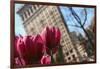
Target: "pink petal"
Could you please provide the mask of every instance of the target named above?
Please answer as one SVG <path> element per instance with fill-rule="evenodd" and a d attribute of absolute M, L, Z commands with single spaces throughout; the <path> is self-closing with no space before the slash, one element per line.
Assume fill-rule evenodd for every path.
<path fill-rule="evenodd" d="M 26 65 L 24 60 L 21 58 L 17 58 L 19 57 L 15 58 L 15 64 L 19 66 L 25 66 Z"/>
<path fill-rule="evenodd" d="M 44 55 L 41 60 L 41 64 L 51 64 L 51 56 L 47 55 Z"/>
<path fill-rule="evenodd" d="M 55 36 L 56 38 L 55 42 L 56 40 L 56 45 L 60 44 L 61 34 L 60 30 L 59 29 L 58 27 L 56 30 L 56 36 Z"/>

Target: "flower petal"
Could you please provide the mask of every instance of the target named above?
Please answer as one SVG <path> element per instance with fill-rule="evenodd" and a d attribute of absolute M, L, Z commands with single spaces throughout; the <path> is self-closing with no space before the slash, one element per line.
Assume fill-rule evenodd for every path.
<path fill-rule="evenodd" d="M 41 60 L 41 64 L 51 64 L 51 56 L 47 55 L 44 55 Z"/>

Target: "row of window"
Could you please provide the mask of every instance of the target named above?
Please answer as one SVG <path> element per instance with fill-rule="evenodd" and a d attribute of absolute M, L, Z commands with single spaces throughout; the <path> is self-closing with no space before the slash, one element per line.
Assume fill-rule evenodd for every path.
<path fill-rule="evenodd" d="M 59 19 L 58 20 L 56 16 L 52 15 L 49 14 L 50 10 L 46 8 L 45 7 L 45 11 L 44 9 L 43 12 L 41 14 L 42 21 L 40 21 L 40 23 L 47 22 L 52 22 L 49 24 L 52 25 L 51 23 L 55 23 L 55 25 L 57 25 L 56 21 L 57 23 L 57 19 L 58 21 Z M 50 17 L 54 16 L 53 18 Z M 43 17 L 43 18 L 42 19 L 42 17 Z"/>
<path fill-rule="evenodd" d="M 72 49 L 68 52 L 66 52 L 64 56 L 66 60 L 66 62 L 70 62 L 77 61 L 77 57 L 76 56 L 73 52 L 73 49 Z"/>
<path fill-rule="evenodd" d="M 33 5 L 35 6 L 32 5 L 30 6 L 22 13 L 23 15 L 22 16 L 22 20 L 26 20 L 24 19 L 29 18 L 27 17 L 31 15 L 31 13 L 35 12 L 35 10 L 36 10 L 41 6 L 39 5 Z"/>
<path fill-rule="evenodd" d="M 75 55 L 74 54 L 66 59 L 68 60 L 66 61 L 73 62 L 77 62 L 77 59 Z"/>
<path fill-rule="evenodd" d="M 71 45 L 70 39 L 69 39 L 67 34 L 65 33 L 63 33 L 62 38 L 63 40 L 61 42 L 66 44 L 63 45 Z"/>
<path fill-rule="evenodd" d="M 74 53 L 73 52 L 72 48 L 69 52 L 66 52 L 66 56 L 69 56 L 70 53 Z"/>

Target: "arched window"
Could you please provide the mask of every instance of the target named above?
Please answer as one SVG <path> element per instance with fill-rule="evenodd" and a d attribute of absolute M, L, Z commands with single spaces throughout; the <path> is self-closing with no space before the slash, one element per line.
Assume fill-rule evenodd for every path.
<path fill-rule="evenodd" d="M 37 8 L 35 5 L 34 7 L 35 11 Z"/>
<path fill-rule="evenodd" d="M 33 14 L 33 10 L 31 5 L 30 9 Z"/>
<path fill-rule="evenodd" d="M 27 15 L 24 11 L 25 18 L 27 18 Z"/>
<path fill-rule="evenodd" d="M 30 16 L 29 8 L 27 11 L 29 16 Z"/>
<path fill-rule="evenodd" d="M 24 17 L 25 16 L 21 15 L 22 20 L 24 21 Z"/>

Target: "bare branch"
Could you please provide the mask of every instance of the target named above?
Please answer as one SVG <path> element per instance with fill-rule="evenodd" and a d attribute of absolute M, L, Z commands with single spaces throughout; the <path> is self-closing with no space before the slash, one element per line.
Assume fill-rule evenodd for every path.
<path fill-rule="evenodd" d="M 73 17 L 71 16 L 73 16 L 70 12 L 70 14 L 65 17 L 67 17 L 67 21 L 70 21 L 70 23 L 78 26 L 78 25 Z M 69 18 L 69 16 L 70 16 L 70 17 Z"/>
<path fill-rule="evenodd" d="M 76 13 L 72 8 L 71 6 L 69 9 L 76 20 L 79 24 L 81 24 L 81 20 L 78 15 L 77 13 L 76 15 Z"/>
<path fill-rule="evenodd" d="M 76 12 L 72 9 L 72 7 L 69 8 L 69 9 L 73 16 L 76 20 L 80 26 L 79 27 L 76 25 L 75 24 L 74 27 L 81 28 L 83 30 L 87 37 L 92 46 L 94 45 L 91 38 L 90 37 L 88 33 L 84 27 L 85 24 L 87 19 L 87 12 L 84 8 L 85 14 L 85 18 L 83 23 L 82 23 L 80 18 Z M 69 25 L 69 26 L 73 26 L 74 25 Z"/>
<path fill-rule="evenodd" d="M 85 17 L 84 22 L 83 23 L 83 27 L 85 25 L 87 18 L 87 12 L 85 8 L 84 7 Z"/>
<path fill-rule="evenodd" d="M 76 25 L 67 24 L 69 25 L 67 26 L 74 26 L 72 27 L 82 28 L 80 26 Z"/>

